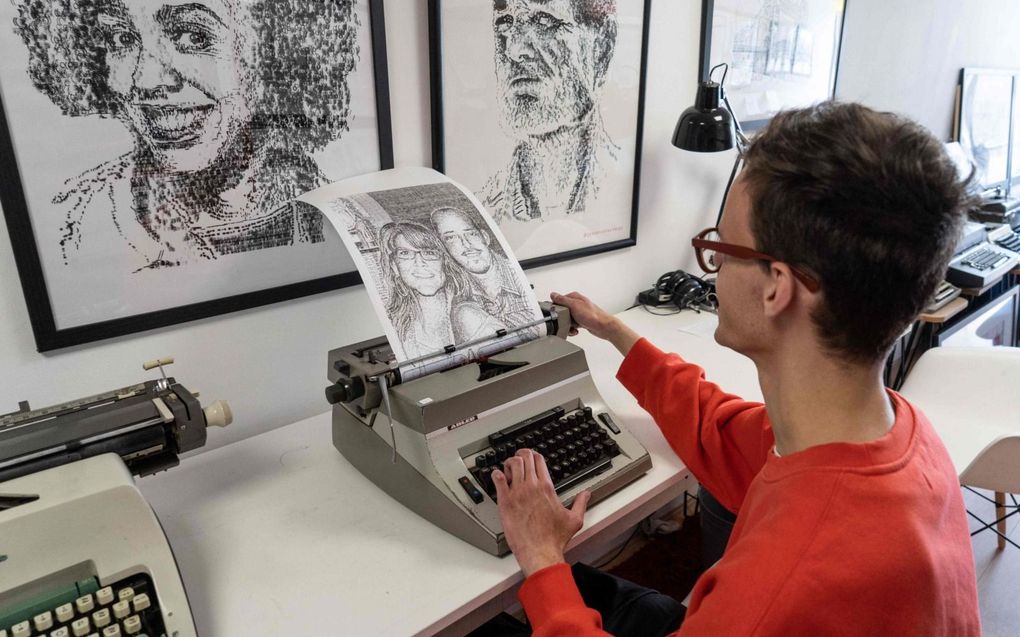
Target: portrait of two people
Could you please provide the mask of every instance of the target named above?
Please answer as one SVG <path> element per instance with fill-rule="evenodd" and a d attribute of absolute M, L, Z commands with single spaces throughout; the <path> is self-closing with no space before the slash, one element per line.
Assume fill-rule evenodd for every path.
<path fill-rule="evenodd" d="M 340 210 L 350 241 L 366 264 L 361 270 L 377 280 L 365 282 L 373 285 L 406 360 L 443 352 L 446 347 L 478 340 L 534 322 L 541 314 L 519 267 L 506 253 L 487 222 L 467 197 L 451 184 L 431 184 L 366 195 L 348 200 Z M 373 215 L 366 214 L 363 204 L 367 201 L 377 212 Z"/>

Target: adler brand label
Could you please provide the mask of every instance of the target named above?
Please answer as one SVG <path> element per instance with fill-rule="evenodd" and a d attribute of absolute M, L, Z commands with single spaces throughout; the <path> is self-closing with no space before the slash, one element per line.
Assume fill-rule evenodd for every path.
<path fill-rule="evenodd" d="M 451 431 L 458 428 L 475 421 L 479 418 L 475 415 L 457 422 L 447 427 L 447 430 Z"/>

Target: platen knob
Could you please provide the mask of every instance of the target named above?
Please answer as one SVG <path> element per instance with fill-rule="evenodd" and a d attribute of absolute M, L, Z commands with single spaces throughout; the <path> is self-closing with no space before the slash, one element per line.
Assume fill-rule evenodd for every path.
<path fill-rule="evenodd" d="M 336 404 L 342 402 L 347 403 L 351 402 L 364 395 L 365 391 L 364 382 L 359 378 L 351 380 L 343 379 L 332 385 L 325 388 L 325 394 L 327 401 L 331 404 Z"/>
<path fill-rule="evenodd" d="M 325 389 L 325 395 L 326 399 L 329 404 L 335 404 L 348 401 L 349 387 L 346 383 L 337 383 L 327 386 Z"/>
<path fill-rule="evenodd" d="M 207 427 L 224 427 L 232 423 L 233 419 L 233 415 L 228 403 L 223 400 L 216 400 L 203 410 L 205 416 Z"/>

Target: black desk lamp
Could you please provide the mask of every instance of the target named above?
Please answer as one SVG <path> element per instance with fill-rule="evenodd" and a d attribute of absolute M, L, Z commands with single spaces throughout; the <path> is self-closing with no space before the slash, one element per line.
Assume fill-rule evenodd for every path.
<path fill-rule="evenodd" d="M 750 142 L 741 129 L 739 121 L 733 113 L 723 87 L 728 69 L 727 63 L 721 63 L 711 69 L 707 80 L 699 84 L 696 100 L 694 106 L 687 108 L 681 115 L 674 131 L 672 143 L 679 149 L 697 152 L 718 152 L 738 148 L 738 153 L 724 195 L 717 218 L 716 225 L 720 222 L 727 196 L 740 166 L 743 152 Z M 712 81 L 712 75 L 722 67 L 723 75 L 719 83 Z"/>

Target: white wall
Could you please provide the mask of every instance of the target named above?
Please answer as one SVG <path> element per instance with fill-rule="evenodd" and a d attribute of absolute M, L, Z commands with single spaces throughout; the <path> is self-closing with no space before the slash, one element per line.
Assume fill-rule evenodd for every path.
<path fill-rule="evenodd" d="M 230 400 L 236 418 L 229 430 L 211 432 L 209 449 L 328 410 L 321 390 L 326 386 L 326 350 L 381 334 L 363 287 L 349 289 L 46 354 L 37 354 L 5 224 L 0 224 L 0 413 L 15 410 L 20 399 L 41 406 L 133 383 L 145 377 L 140 362 L 167 354 L 177 358 L 172 373 L 191 390 L 201 390 L 203 402 L 219 398 Z M 713 221 L 733 156 L 687 154 L 672 147 L 669 142 L 678 113 L 693 102 L 698 74 L 700 0 L 657 0 L 652 8 L 638 247 L 526 272 L 541 298 L 551 291 L 581 290 L 612 311 L 622 310 L 664 270 L 676 268 L 695 269 L 689 238 Z M 385 0 L 396 165 L 431 165 L 426 2 L 422 0 Z"/>
<path fill-rule="evenodd" d="M 848 0 L 844 29 L 844 39 L 836 94 L 843 99 L 863 102 L 875 108 L 903 113 L 921 122 L 942 139 L 950 139 L 956 87 L 961 67 L 976 66 L 1020 69 L 1020 2 L 1016 0 Z"/>

